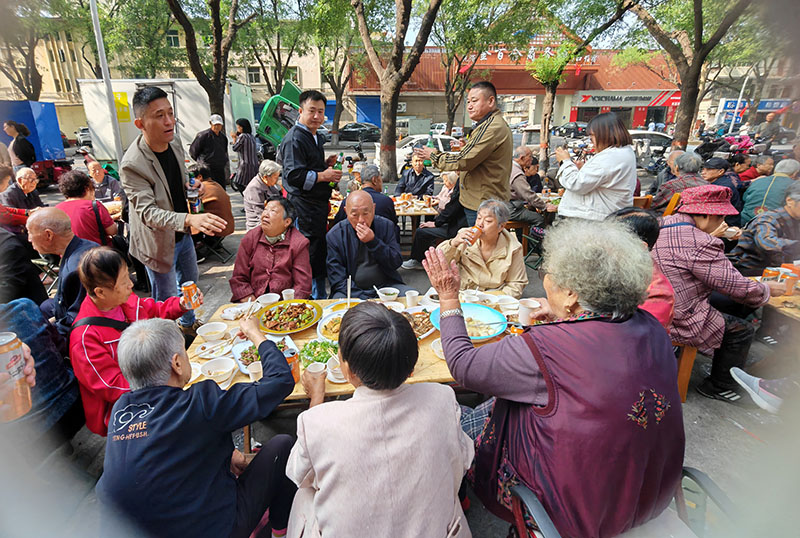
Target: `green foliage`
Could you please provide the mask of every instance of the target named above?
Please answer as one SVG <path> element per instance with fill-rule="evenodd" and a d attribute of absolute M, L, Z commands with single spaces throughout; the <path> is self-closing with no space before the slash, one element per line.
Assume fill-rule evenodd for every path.
<path fill-rule="evenodd" d="M 553 55 L 541 54 L 525 66 L 528 71 L 537 81 L 546 86 L 554 83 L 558 84 L 564 81 L 564 71 L 567 65 L 575 59 L 577 46 L 574 42 L 563 42 Z"/>

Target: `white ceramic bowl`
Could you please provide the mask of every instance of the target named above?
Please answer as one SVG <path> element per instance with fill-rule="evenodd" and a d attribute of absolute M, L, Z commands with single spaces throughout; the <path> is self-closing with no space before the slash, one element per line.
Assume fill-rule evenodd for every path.
<path fill-rule="evenodd" d="M 213 359 L 201 365 L 201 373 L 205 376 L 213 380 L 218 383 L 224 381 L 229 378 L 233 370 L 238 365 L 234 359 L 227 357 L 222 357 L 220 358 Z"/>
<path fill-rule="evenodd" d="M 384 306 L 396 312 L 401 312 L 405 310 L 406 308 L 404 304 L 398 301 L 391 301 L 389 302 L 383 302 Z"/>
<path fill-rule="evenodd" d="M 519 301 L 515 298 L 511 296 L 498 296 L 497 299 L 497 305 L 502 313 L 507 313 L 514 312 L 519 309 Z"/>
<path fill-rule="evenodd" d="M 378 289 L 378 293 L 379 297 L 382 302 L 391 302 L 396 300 L 399 295 L 399 289 L 392 287 L 384 287 Z"/>
<path fill-rule="evenodd" d="M 431 342 L 430 346 L 436 356 L 441 359 L 444 359 L 444 355 L 441 340 L 440 338 L 437 338 Z"/>
<path fill-rule="evenodd" d="M 223 339 L 227 333 L 227 324 L 222 322 L 213 322 L 211 323 L 206 323 L 197 329 L 197 334 L 202 337 L 207 342 L 217 342 Z"/>
<path fill-rule="evenodd" d="M 267 306 L 272 304 L 281 300 L 281 296 L 276 293 L 267 293 L 260 296 L 255 300 L 263 306 Z"/>

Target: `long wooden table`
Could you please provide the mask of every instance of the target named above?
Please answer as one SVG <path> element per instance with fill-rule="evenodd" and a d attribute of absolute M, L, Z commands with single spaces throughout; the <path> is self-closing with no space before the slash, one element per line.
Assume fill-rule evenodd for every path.
<path fill-rule="evenodd" d="M 778 313 L 796 321 L 800 321 L 800 308 L 783 306 L 786 301 L 800 306 L 800 291 L 795 290 L 795 294 L 791 296 L 785 296 L 771 297 L 767 305 Z"/>
<path fill-rule="evenodd" d="M 430 382 L 439 383 L 453 383 L 454 381 L 444 360 L 437 357 L 430 346 L 431 342 L 439 337 L 439 332 L 435 330 L 432 334 L 419 342 L 419 359 L 412 375 L 406 382 L 411 383 Z M 340 396 L 352 395 L 355 389 L 350 383 L 337 384 L 326 380 L 326 398 Z M 300 332 L 289 335 L 300 350 L 308 342 L 318 338 L 317 325 Z M 209 322 L 223 322 L 231 329 L 239 326 L 239 321 L 228 321 L 221 318 L 222 311 L 233 304 L 224 304 L 214 313 Z M 293 391 L 285 400 L 289 401 L 302 400 L 308 398 L 300 382 L 298 382 Z M 203 343 L 202 337 L 198 337 L 188 350 L 191 361 L 202 364 L 208 360 L 195 357 L 197 348 Z M 239 371 L 235 374 L 234 383 L 249 382 L 249 377 Z M 324 307 L 337 301 L 335 300 L 318 300 L 319 304 Z M 202 374 L 196 382 L 206 379 Z M 398 301 L 405 303 L 405 298 L 397 298 Z"/>

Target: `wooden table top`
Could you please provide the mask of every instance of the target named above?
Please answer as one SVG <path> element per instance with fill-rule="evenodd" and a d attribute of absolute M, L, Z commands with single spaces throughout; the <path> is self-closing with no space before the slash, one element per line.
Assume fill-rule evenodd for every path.
<path fill-rule="evenodd" d="M 453 383 L 454 381 L 444 360 L 437 357 L 429 345 L 441 335 L 435 330 L 432 334 L 419 342 L 419 356 L 417 364 L 412 375 L 406 382 L 411 383 L 431 382 L 436 383 Z M 347 383 L 336 384 L 326 380 L 326 397 L 352 395 L 355 389 L 351 384 Z M 289 335 L 300 350 L 306 343 L 318 338 L 316 324 L 312 327 L 300 332 Z M 222 311 L 233 304 L 223 304 L 214 314 L 208 322 L 223 322 L 231 329 L 238 326 L 239 321 L 228 321 L 221 318 Z M 298 382 L 293 391 L 286 399 L 287 401 L 308 399 L 300 381 Z M 193 357 L 197 349 L 203 342 L 202 337 L 198 337 L 187 351 L 192 362 L 203 363 L 208 360 Z M 235 375 L 234 383 L 249 382 L 249 377 L 238 371 Z M 316 302 L 324 307 L 338 300 L 320 300 Z M 405 298 L 400 297 L 396 300 L 405 303 Z M 202 375 L 196 382 L 206 379 Z"/>
<path fill-rule="evenodd" d="M 771 297 L 767 305 L 774 308 L 777 312 L 790 318 L 796 321 L 800 321 L 800 296 L 800 292 L 795 291 L 795 294 L 791 296 L 785 296 Z M 794 307 L 788 306 L 784 306 L 784 303 L 792 303 L 798 305 Z"/>

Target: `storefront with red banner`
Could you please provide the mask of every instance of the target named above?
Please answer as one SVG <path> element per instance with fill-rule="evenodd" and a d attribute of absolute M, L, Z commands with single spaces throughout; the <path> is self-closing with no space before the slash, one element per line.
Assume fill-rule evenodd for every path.
<path fill-rule="evenodd" d="M 669 90 L 628 90 L 608 91 L 596 90 L 578 91 L 573 96 L 573 101 L 570 112 L 570 121 L 588 121 L 597 114 L 609 112 L 615 112 L 630 129 L 646 129 L 650 122 L 668 125 L 674 121 L 681 94 L 679 90 L 671 89 Z"/>

